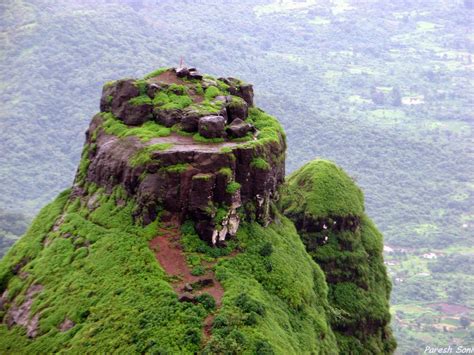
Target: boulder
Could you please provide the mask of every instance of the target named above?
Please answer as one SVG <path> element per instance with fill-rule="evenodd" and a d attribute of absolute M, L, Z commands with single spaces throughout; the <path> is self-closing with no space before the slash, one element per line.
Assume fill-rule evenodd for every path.
<path fill-rule="evenodd" d="M 206 138 L 220 138 L 225 136 L 225 125 L 226 121 L 223 116 L 207 116 L 199 118 L 198 129 L 200 135 Z"/>
<path fill-rule="evenodd" d="M 152 118 L 152 105 L 147 103 L 135 105 L 130 103 L 130 99 L 131 99 L 140 95 L 140 93 L 135 80 L 128 79 L 126 80 L 119 80 L 113 83 L 104 86 L 100 103 L 100 108 L 102 112 L 111 112 L 120 119 L 127 125 L 139 125 Z"/>
<path fill-rule="evenodd" d="M 112 85 L 116 88 L 112 89 L 114 92 L 112 103 L 111 101 L 111 109 L 115 116 L 117 116 L 116 111 L 120 109 L 124 105 L 131 99 L 140 95 L 140 93 L 135 80 L 128 79 L 126 80 L 118 80 Z"/>
<path fill-rule="evenodd" d="M 254 94 L 253 90 L 253 86 L 249 84 L 245 84 L 240 86 L 239 92 L 237 96 L 239 96 L 249 105 L 247 106 L 252 106 L 254 105 L 253 100 Z"/>
<path fill-rule="evenodd" d="M 175 109 L 165 109 L 155 108 L 154 113 L 156 122 L 167 127 L 171 127 L 175 124 L 180 122 L 183 114 L 181 110 Z"/>
<path fill-rule="evenodd" d="M 250 124 L 246 122 L 245 122 L 239 118 L 235 118 L 232 122 L 227 128 L 226 130 L 227 132 L 231 137 L 238 138 L 244 137 L 247 133 L 252 131 L 255 128 Z"/>
<path fill-rule="evenodd" d="M 226 84 L 230 86 L 229 89 L 230 94 L 241 97 L 247 104 L 249 106 L 254 106 L 253 98 L 254 96 L 253 87 L 251 84 L 247 84 L 243 83 L 240 80 L 230 77 L 226 78 L 218 78 Z"/>
<path fill-rule="evenodd" d="M 208 216 L 208 211 L 209 203 L 211 203 L 213 198 L 213 191 L 215 183 L 215 176 L 212 174 L 197 174 L 192 177 L 191 189 L 189 193 L 189 210 L 196 215 L 203 213 Z"/>
<path fill-rule="evenodd" d="M 182 78 L 188 76 L 190 71 L 189 70 L 187 67 L 182 67 L 177 69 L 176 68 L 176 73 L 177 77 Z"/>
<path fill-rule="evenodd" d="M 103 112 L 108 112 L 111 110 L 111 106 L 114 95 L 115 97 L 116 86 L 114 85 L 104 85 L 102 91 L 102 95 L 100 101 L 100 111 Z"/>
<path fill-rule="evenodd" d="M 163 86 L 156 83 L 153 83 L 149 85 L 147 89 L 147 95 L 151 98 L 153 99 L 155 97 L 156 93 L 164 89 L 164 87 Z"/>
<path fill-rule="evenodd" d="M 197 302 L 193 295 L 188 293 L 183 293 L 178 296 L 178 301 L 181 302 L 186 302 L 195 303 Z"/>
<path fill-rule="evenodd" d="M 183 114 L 181 118 L 181 125 L 183 130 L 187 132 L 194 132 L 198 131 L 198 128 L 199 120 L 203 115 L 203 114 L 197 111 L 193 110 L 188 110 L 183 113 Z"/>
<path fill-rule="evenodd" d="M 238 118 L 242 120 L 245 120 L 248 116 L 248 105 L 243 99 L 234 97 L 226 106 L 226 109 L 228 117 L 228 122 L 232 122 L 234 120 Z"/>
<path fill-rule="evenodd" d="M 137 105 L 126 102 L 118 108 L 112 111 L 115 116 L 122 120 L 125 124 L 130 125 L 140 125 L 149 120 L 153 118 L 153 113 L 152 115 L 153 107 L 151 104 L 141 104 Z"/>
<path fill-rule="evenodd" d="M 188 78 L 193 79 L 201 80 L 203 79 L 203 75 L 201 74 L 196 71 L 190 71 L 188 75 Z"/>

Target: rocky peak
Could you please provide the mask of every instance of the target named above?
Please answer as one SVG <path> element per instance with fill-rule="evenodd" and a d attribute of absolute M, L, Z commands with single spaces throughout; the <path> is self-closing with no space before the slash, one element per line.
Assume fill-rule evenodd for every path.
<path fill-rule="evenodd" d="M 87 132 L 83 159 L 76 178 L 75 191 L 80 194 L 93 184 L 111 191 L 120 185 L 136 203 L 135 218 L 146 225 L 158 217 L 193 221 L 200 237 L 215 245 L 235 234 L 242 219 L 255 220 L 266 226 L 272 219 L 271 204 L 278 196 L 277 191 L 284 178 L 285 164 L 285 139 L 282 129 L 275 119 L 254 106 L 252 86 L 234 78 L 216 78 L 198 73 L 195 68 L 180 67 L 158 70 L 141 79 L 123 79 L 108 83 L 104 86 L 100 103 L 101 112 L 94 117 Z"/>

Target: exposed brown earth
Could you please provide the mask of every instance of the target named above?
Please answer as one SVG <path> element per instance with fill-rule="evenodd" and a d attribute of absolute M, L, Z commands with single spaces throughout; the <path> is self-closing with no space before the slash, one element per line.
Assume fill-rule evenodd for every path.
<path fill-rule="evenodd" d="M 207 153 L 219 153 L 223 147 L 234 147 L 238 145 L 244 143 L 234 142 L 210 143 L 201 143 L 197 142 L 190 136 L 183 136 L 172 132 L 169 136 L 154 138 L 149 141 L 149 144 L 171 143 L 173 146 L 165 150 L 168 152 L 178 152 L 189 151 Z"/>
<path fill-rule="evenodd" d="M 148 82 L 151 84 L 155 83 L 156 84 L 162 83 L 169 84 L 175 84 L 179 85 L 190 86 L 189 83 L 178 77 L 177 77 L 175 72 L 170 70 L 168 70 L 155 77 L 148 79 Z M 192 98 L 193 102 L 198 103 L 203 101 L 203 99 L 202 95 L 197 95 L 193 89 L 191 93 L 190 91 L 190 97 Z"/>
<path fill-rule="evenodd" d="M 203 276 L 195 276 L 191 274 L 191 270 L 186 261 L 186 257 L 179 243 L 179 239 L 180 235 L 178 229 L 176 228 L 159 228 L 160 235 L 150 241 L 150 248 L 155 252 L 155 256 L 157 260 L 166 272 L 169 275 L 178 279 L 173 283 L 173 287 L 178 294 L 182 294 L 185 290 L 186 283 L 190 285 L 202 282 L 209 285 L 202 288 L 196 291 L 192 291 L 192 295 L 198 295 L 204 293 L 208 293 L 214 297 L 217 306 L 220 306 L 224 292 L 223 287 L 216 278 L 213 271 L 209 269 Z"/>
<path fill-rule="evenodd" d="M 43 286 L 38 284 L 34 284 L 29 287 L 26 293 L 25 297 L 25 301 L 20 305 L 12 304 L 11 308 L 8 311 L 6 316 L 8 328 L 16 324 L 25 327 L 27 331 L 27 336 L 31 338 L 36 337 L 38 331 L 39 323 L 39 315 L 37 312 L 32 318 L 30 314 L 34 296 L 43 290 Z"/>
<path fill-rule="evenodd" d="M 224 290 L 222 286 L 216 278 L 214 273 L 210 268 L 214 265 L 211 263 L 206 263 L 207 270 L 205 274 L 201 276 L 196 276 L 191 274 L 191 270 L 186 261 L 186 257 L 179 242 L 180 234 L 177 226 L 162 228 L 158 230 L 160 235 L 151 240 L 149 244 L 151 249 L 155 252 L 155 257 L 167 274 L 176 279 L 172 284 L 175 291 L 180 295 L 180 299 L 186 298 L 192 301 L 193 297 L 205 293 L 210 294 L 215 300 L 218 309 L 222 302 L 222 298 L 224 294 Z M 211 335 L 212 324 L 214 319 L 214 314 L 209 314 L 204 321 L 203 335 L 208 339 Z M 204 285 L 197 290 L 186 289 L 191 285 Z"/>

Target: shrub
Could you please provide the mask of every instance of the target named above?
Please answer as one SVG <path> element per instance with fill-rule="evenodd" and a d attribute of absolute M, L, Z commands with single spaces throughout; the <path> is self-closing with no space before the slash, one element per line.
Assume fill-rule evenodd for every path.
<path fill-rule="evenodd" d="M 270 164 L 265 161 L 262 157 L 258 157 L 253 159 L 250 165 L 255 168 L 263 170 L 269 170 L 270 168 Z"/>
<path fill-rule="evenodd" d="M 273 252 L 273 247 L 271 243 L 268 242 L 263 245 L 264 246 L 260 249 L 259 253 L 260 255 L 265 257 L 270 256 Z"/>
<path fill-rule="evenodd" d="M 192 268 L 191 273 L 193 276 L 200 276 L 205 274 L 205 270 L 203 266 L 199 265 L 196 266 Z"/>
<path fill-rule="evenodd" d="M 214 298 L 214 297 L 207 293 L 203 293 L 203 294 L 196 296 L 195 298 L 197 302 L 203 305 L 206 310 L 211 311 L 215 309 L 216 307 L 216 302 Z"/>

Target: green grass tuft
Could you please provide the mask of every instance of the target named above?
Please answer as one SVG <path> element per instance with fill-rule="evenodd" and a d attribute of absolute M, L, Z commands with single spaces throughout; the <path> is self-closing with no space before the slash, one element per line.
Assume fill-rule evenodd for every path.
<path fill-rule="evenodd" d="M 220 143 L 224 142 L 224 138 L 208 138 L 204 137 L 198 133 L 193 134 L 193 138 L 196 142 L 205 143 L 215 144 L 216 143 Z"/>
<path fill-rule="evenodd" d="M 226 192 L 230 194 L 234 194 L 236 192 L 241 188 L 241 184 L 240 184 L 237 182 L 233 181 L 228 184 L 226 188 Z"/>
<path fill-rule="evenodd" d="M 270 168 L 270 164 L 260 157 L 258 157 L 253 159 L 250 165 L 252 167 L 263 170 L 269 170 Z"/>
<path fill-rule="evenodd" d="M 171 134 L 170 128 L 160 125 L 153 121 L 148 121 L 137 127 L 136 126 L 130 127 L 125 124 L 111 113 L 101 113 L 102 117 L 105 119 L 102 126 L 107 134 L 114 135 L 121 138 L 125 137 L 134 136 L 138 137 L 142 142 L 146 142 L 153 138 L 168 136 Z"/>
<path fill-rule="evenodd" d="M 160 144 L 155 144 L 147 146 L 141 149 L 136 153 L 134 154 L 130 160 L 130 165 L 134 167 L 142 165 L 146 165 L 148 163 L 152 161 L 152 159 L 151 154 L 155 151 L 160 151 L 165 150 L 170 148 L 174 145 L 170 143 L 158 143 Z"/>
<path fill-rule="evenodd" d="M 169 166 L 163 168 L 164 171 L 172 173 L 181 173 L 187 170 L 190 166 L 189 164 L 177 164 Z"/>
<path fill-rule="evenodd" d="M 151 98 L 146 95 L 141 95 L 130 99 L 129 102 L 131 104 L 135 106 L 143 105 L 147 104 L 151 106 L 152 102 Z"/>

